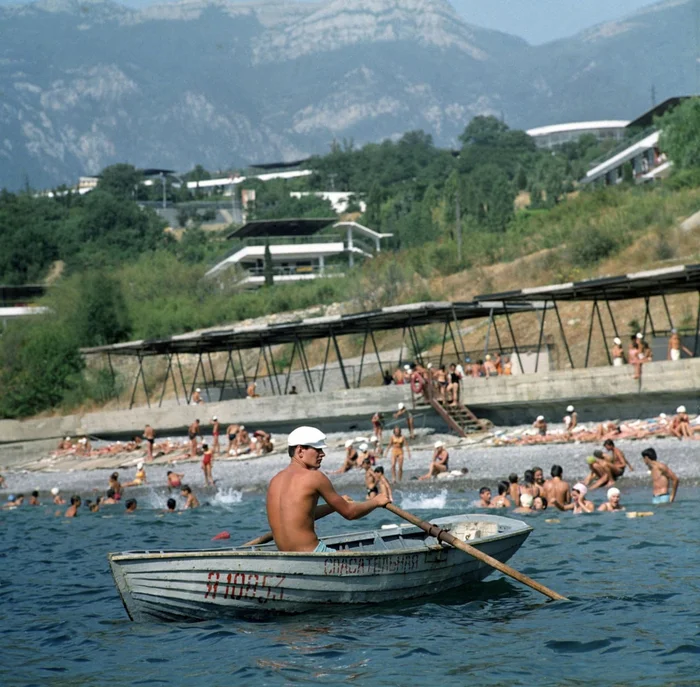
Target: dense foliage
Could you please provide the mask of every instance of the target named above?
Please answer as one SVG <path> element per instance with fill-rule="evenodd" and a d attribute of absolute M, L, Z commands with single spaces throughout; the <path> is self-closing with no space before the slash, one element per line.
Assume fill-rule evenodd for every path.
<path fill-rule="evenodd" d="M 140 173 L 129 165 L 114 165 L 103 172 L 97 189 L 82 197 L 65 189 L 51 198 L 30 193 L 0 193 L 0 283 L 25 284 L 44 281 L 50 273 L 56 284 L 45 301 L 51 315 L 12 323 L 0 339 L 0 417 L 19 417 L 88 399 L 104 400 L 114 393 L 111 378 L 87 375 L 78 349 L 136 338 L 153 338 L 287 310 L 352 299 L 359 310 L 442 296 L 430 291 L 428 278 L 456 272 L 466 267 L 513 259 L 545 248 L 552 248 L 552 271 L 564 280 L 627 247 L 637 235 L 653 226 L 661 238 L 677 217 L 697 210 L 699 178 L 693 157 L 682 158 L 684 170 L 663 187 L 643 188 L 630 185 L 572 193 L 591 159 L 602 152 L 594 137 L 585 137 L 554 152 L 538 150 L 525 132 L 512 131 L 495 117 L 476 117 L 463 132 L 459 151 L 437 149 L 428 134 L 412 131 L 398 140 L 356 148 L 350 141 L 334 145 L 328 155 L 311 159 L 312 176 L 288 180 L 248 180 L 245 188 L 256 190 L 256 202 L 249 208 L 252 218 L 333 217 L 331 203 L 313 195 L 291 198 L 290 191 L 352 191 L 356 211 L 362 198 L 367 209 L 360 221 L 377 230 L 394 234 L 393 247 L 402 253 L 385 252 L 342 278 L 274 287 L 270 260 L 265 260 L 267 287 L 254 292 L 240 292 L 231 278 L 216 281 L 203 278 L 205 270 L 232 245 L 222 239 L 228 232 L 203 229 L 202 193 L 190 193 L 168 181 L 165 194 L 171 201 L 198 198 L 198 207 L 180 206 L 186 229 L 176 239 L 153 209 L 136 201 L 157 200 L 163 186 L 143 186 Z M 690 105 L 669 123 L 664 139 L 670 147 L 699 130 L 700 110 Z M 201 180 L 215 175 L 198 166 L 182 179 Z M 670 258 L 668 241 L 659 240 L 659 257 Z"/>

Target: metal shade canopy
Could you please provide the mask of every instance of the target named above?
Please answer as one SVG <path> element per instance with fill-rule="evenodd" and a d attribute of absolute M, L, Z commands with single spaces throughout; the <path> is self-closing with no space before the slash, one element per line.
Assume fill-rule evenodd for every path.
<path fill-rule="evenodd" d="M 249 222 L 227 235 L 227 239 L 236 238 L 240 239 L 254 237 L 272 237 L 309 236 L 318 232 L 327 226 L 336 222 L 337 218 L 306 218 L 259 220 Z"/>

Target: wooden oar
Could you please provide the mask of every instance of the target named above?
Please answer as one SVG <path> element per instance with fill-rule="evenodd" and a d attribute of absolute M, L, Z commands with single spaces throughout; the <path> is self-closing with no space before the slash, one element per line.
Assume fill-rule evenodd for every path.
<path fill-rule="evenodd" d="M 268 533 L 243 544 L 242 546 L 252 546 L 265 544 L 273 540 L 273 536 L 272 532 L 268 532 Z M 327 504 L 324 504 L 316 508 L 314 519 L 318 520 L 325 517 L 330 514 L 336 511 Z"/>
<path fill-rule="evenodd" d="M 437 539 L 463 551 L 510 577 L 555 600 L 568 600 L 567 598 L 537 582 L 472 546 L 458 539 L 446 531 L 442 530 L 439 526 L 426 522 L 390 503 L 385 506 L 388 510 L 418 527 Z"/>

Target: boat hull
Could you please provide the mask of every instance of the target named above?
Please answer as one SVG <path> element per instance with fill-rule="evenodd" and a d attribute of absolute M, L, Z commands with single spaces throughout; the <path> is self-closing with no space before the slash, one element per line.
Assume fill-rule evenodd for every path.
<path fill-rule="evenodd" d="M 483 580 L 493 571 L 491 567 L 457 549 L 443 545 L 428 537 L 421 543 L 406 536 L 387 544 L 394 547 L 400 539 L 401 547 L 388 550 L 371 550 L 355 547 L 355 539 L 348 539 L 347 549 L 332 553 L 283 553 L 265 547 L 221 550 L 164 552 L 138 552 L 109 555 L 110 565 L 127 612 L 133 620 L 189 621 L 234 616 L 260 616 L 277 613 L 297 613 L 353 605 L 386 603 L 414 599 L 452 590 Z M 493 516 L 481 516 L 478 521 L 489 519 L 517 523 L 522 526 L 468 542 L 503 563 L 518 550 L 532 529 L 523 523 Z M 344 546 L 342 537 L 329 537 L 324 540 L 331 545 Z M 382 544 L 383 533 L 361 533 Z M 405 531 L 401 535 L 416 535 Z"/>

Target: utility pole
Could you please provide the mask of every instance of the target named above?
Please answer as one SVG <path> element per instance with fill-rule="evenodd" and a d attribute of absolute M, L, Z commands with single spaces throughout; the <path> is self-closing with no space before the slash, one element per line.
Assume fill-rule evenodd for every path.
<path fill-rule="evenodd" d="M 161 172 L 160 174 L 162 182 L 162 206 L 164 209 L 167 207 L 166 192 L 166 177 L 164 172 Z"/>
<path fill-rule="evenodd" d="M 456 223 L 456 235 L 457 249 L 458 263 L 462 265 L 462 238 L 461 221 L 460 198 L 460 186 L 458 181 L 455 200 L 456 205 L 455 209 Z"/>

